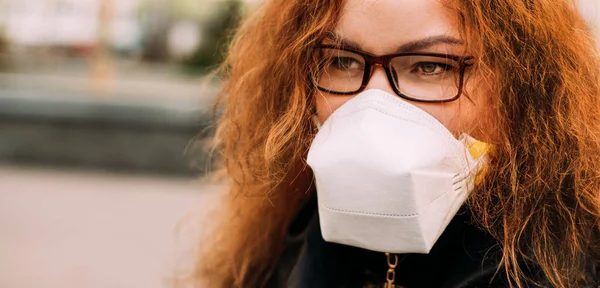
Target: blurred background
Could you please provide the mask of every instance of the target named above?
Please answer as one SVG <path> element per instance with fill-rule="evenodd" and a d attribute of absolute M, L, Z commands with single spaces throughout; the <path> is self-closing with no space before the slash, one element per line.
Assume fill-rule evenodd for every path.
<path fill-rule="evenodd" d="M 0 0 L 0 288 L 25 288 L 166 287 L 179 266 L 193 259 L 193 251 L 187 250 L 201 226 L 198 222 L 211 202 L 211 194 L 219 188 L 203 181 L 202 176 L 209 164 L 205 143 L 211 131 L 212 103 L 220 83 L 205 77 L 221 60 L 230 35 L 249 3 L 239 0 Z M 180 219 L 191 219 L 179 224 Z"/>
<path fill-rule="evenodd" d="M 0 159 L 8 163 L 26 163 L 99 168 L 109 170 L 130 170 L 180 174 L 202 172 L 202 163 L 188 163 L 193 157 L 185 157 L 183 147 L 196 148 L 190 141 L 195 134 L 204 130 L 211 119 L 211 106 L 218 83 L 214 81 L 201 81 L 201 77 L 215 67 L 221 60 L 230 35 L 246 3 L 240 0 L 0 0 L 0 117 L 3 121 L 0 145 Z M 188 148 L 188 155 L 198 151 Z"/>
<path fill-rule="evenodd" d="M 186 249 L 201 225 L 200 221 L 219 188 L 201 179 L 210 166 L 210 154 L 205 145 L 211 132 L 212 104 L 220 84 L 217 78 L 204 78 L 220 62 L 231 35 L 242 14 L 252 9 L 256 1 L 242 0 L 0 0 L 0 288 L 26 288 L 167 287 L 171 276 L 181 263 L 189 263 L 193 252 Z M 600 27 L 600 0 L 579 0 L 579 9 L 594 27 Z"/>

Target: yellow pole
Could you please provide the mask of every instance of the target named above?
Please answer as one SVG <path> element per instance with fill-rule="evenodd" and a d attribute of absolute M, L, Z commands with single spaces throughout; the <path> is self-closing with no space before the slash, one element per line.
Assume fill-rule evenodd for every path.
<path fill-rule="evenodd" d="M 98 34 L 92 66 L 93 87 L 95 93 L 105 95 L 112 91 L 111 90 L 114 79 L 114 64 L 110 50 L 110 26 L 113 16 L 113 0 L 101 0 L 98 15 Z"/>

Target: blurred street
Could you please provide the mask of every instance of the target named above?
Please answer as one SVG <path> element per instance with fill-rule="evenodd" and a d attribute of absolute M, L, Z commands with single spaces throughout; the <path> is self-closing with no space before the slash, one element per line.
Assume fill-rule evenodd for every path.
<path fill-rule="evenodd" d="M 200 227 L 192 229 L 177 229 L 177 223 L 186 216 L 195 223 L 211 201 L 217 187 L 185 178 L 164 178 L 149 176 L 132 176 L 91 172 L 53 170 L 0 166 L 0 287 L 13 288 L 103 288 L 134 287 L 155 288 L 164 287 L 168 277 L 179 263 L 183 243 L 175 244 L 176 237 L 185 234 L 194 234 Z"/>
<path fill-rule="evenodd" d="M 65 167 L 93 167 L 105 170 L 109 169 L 164 172 L 174 174 L 198 175 L 204 169 L 203 148 L 197 135 L 208 127 L 212 118 L 211 110 L 216 88 L 205 85 L 198 79 L 181 79 L 164 76 L 160 70 L 127 70 L 127 76 L 113 79 L 112 84 L 98 91 L 92 79 L 64 75 L 70 73 L 84 73 L 71 67 L 55 74 L 0 73 L 0 163 L 20 164 L 24 163 L 58 165 Z"/>

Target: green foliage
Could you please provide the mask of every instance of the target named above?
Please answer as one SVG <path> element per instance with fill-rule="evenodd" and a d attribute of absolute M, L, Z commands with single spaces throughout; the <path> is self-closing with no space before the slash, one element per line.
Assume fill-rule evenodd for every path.
<path fill-rule="evenodd" d="M 240 0 L 228 0 L 223 2 L 219 8 L 202 29 L 202 43 L 196 52 L 187 59 L 184 60 L 184 64 L 188 71 L 193 72 L 205 72 L 213 68 L 223 61 L 229 43 L 233 34 L 239 23 L 242 12 L 243 4 Z"/>

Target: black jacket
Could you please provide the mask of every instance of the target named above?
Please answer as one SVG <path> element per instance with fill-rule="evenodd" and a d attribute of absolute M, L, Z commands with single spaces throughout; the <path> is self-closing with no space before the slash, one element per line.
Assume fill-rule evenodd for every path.
<path fill-rule="evenodd" d="M 326 242 L 322 239 L 319 223 L 316 199 L 313 199 L 302 211 L 292 225 L 279 263 L 269 282 L 268 288 L 363 288 L 367 284 L 376 285 L 368 287 L 382 287 L 388 269 L 386 256 L 382 253 L 373 252 L 358 248 Z M 497 271 L 501 251 L 497 242 L 487 233 L 473 226 L 468 209 L 462 209 L 450 223 L 429 254 L 408 254 L 399 256 L 400 262 L 396 270 L 396 285 L 408 288 L 429 288 L 508 287 L 503 270 Z M 542 284 L 542 287 L 548 287 L 540 273 L 534 269 L 527 270 L 523 267 L 527 276 Z M 530 283 L 529 287 L 540 287 Z"/>

